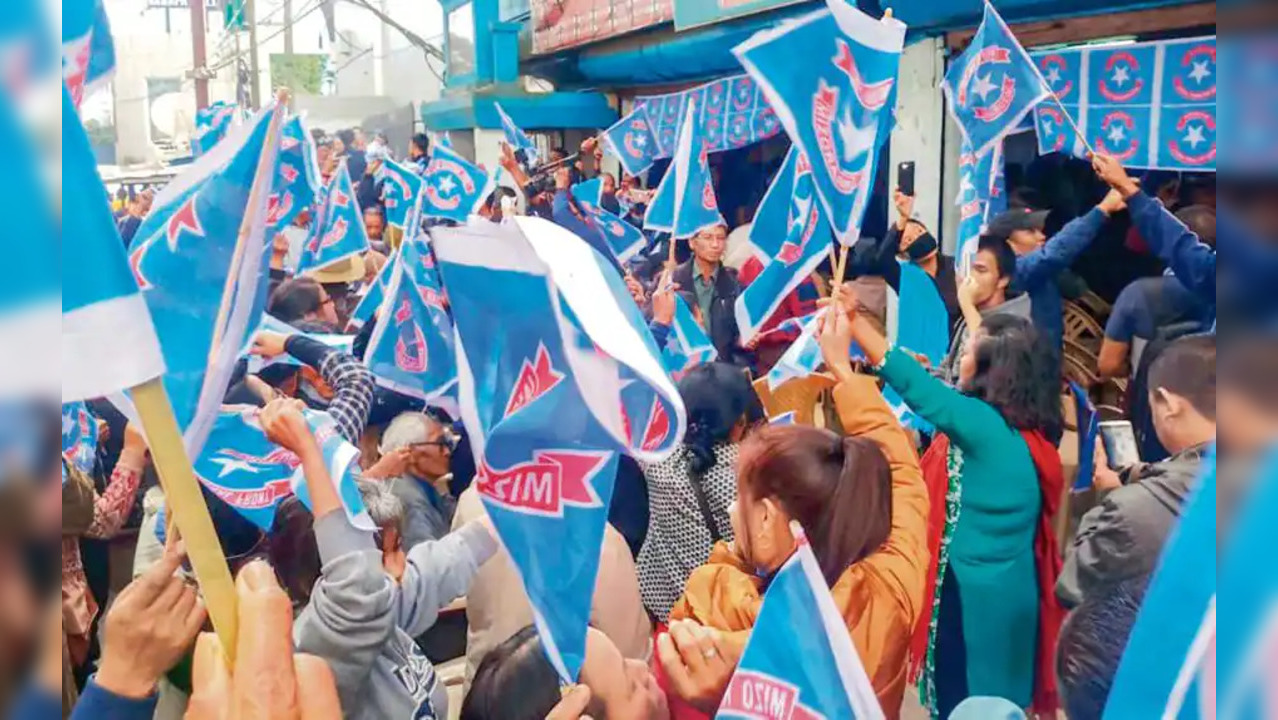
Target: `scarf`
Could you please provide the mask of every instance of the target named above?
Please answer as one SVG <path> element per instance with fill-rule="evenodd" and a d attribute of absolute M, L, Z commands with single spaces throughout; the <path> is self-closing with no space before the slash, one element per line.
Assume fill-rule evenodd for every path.
<path fill-rule="evenodd" d="M 1035 678 L 1031 711 L 1054 714 L 1060 703 L 1054 664 L 1055 649 L 1065 612 L 1055 597 L 1055 584 L 1063 566 L 1052 522 L 1059 508 L 1065 482 L 1063 469 L 1057 448 L 1041 432 L 1021 430 L 1039 477 L 1041 507 L 1035 535 L 1034 550 L 1039 601 L 1039 624 L 1035 657 Z M 947 508 L 951 502 L 956 503 L 960 487 L 953 485 L 955 497 L 950 499 L 953 479 L 949 467 L 950 439 L 938 433 L 920 462 L 930 499 L 928 545 L 931 559 L 924 596 L 924 604 L 911 639 L 909 678 L 911 682 L 917 681 L 923 673 L 933 640 L 934 617 L 942 572 L 942 546 L 952 533 L 954 518 L 949 518 Z"/>

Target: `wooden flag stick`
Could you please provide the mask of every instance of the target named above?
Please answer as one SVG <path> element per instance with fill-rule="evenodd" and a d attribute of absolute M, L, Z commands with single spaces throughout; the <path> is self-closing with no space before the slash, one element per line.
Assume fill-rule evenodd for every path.
<path fill-rule="evenodd" d="M 130 393 L 145 433 L 152 458 L 165 494 L 166 512 L 180 531 L 185 543 L 190 563 L 195 573 L 215 631 L 227 656 L 228 665 L 234 667 L 238 626 L 237 596 L 230 571 L 184 445 L 183 438 L 161 379 L 155 378 L 131 389 Z"/>
<path fill-rule="evenodd" d="M 1075 134 L 1087 150 L 1090 156 L 1095 154 L 1095 150 L 1086 137 L 1070 113 L 1064 106 L 1055 92 L 1051 91 L 1050 93 L 1053 100 L 1065 118 Z M 1045 78 L 1043 81 L 1046 86 Z"/>

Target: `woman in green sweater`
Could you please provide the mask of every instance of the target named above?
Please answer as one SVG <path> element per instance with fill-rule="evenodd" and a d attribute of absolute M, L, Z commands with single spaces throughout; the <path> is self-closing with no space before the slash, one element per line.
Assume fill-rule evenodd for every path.
<path fill-rule="evenodd" d="M 1051 592 L 1041 592 L 1046 578 L 1059 572 L 1059 556 L 1038 561 L 1039 553 L 1050 553 L 1042 532 L 1044 511 L 1054 506 L 1063 482 L 1056 447 L 1062 428 L 1059 381 L 1050 376 L 1052 365 L 1031 323 L 1022 317 L 992 315 L 972 334 L 960 362 L 957 389 L 932 376 L 909 352 L 891 348 L 875 326 L 855 314 L 856 301 L 841 290 L 840 304 L 849 315 L 852 335 L 887 385 L 896 390 L 913 411 L 936 427 L 938 433 L 922 462 L 934 509 L 930 518 L 934 570 L 913 646 L 922 697 L 936 717 L 945 718 L 968 695 L 999 696 L 1039 712 L 1054 702 L 1054 674 L 1051 670 L 1051 649 L 1061 617 Z M 1039 641 L 1047 643 L 1044 669 Z"/>

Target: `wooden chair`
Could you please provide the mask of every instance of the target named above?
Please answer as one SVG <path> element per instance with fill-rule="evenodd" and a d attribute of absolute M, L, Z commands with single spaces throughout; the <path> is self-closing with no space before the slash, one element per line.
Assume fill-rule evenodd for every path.
<path fill-rule="evenodd" d="M 1112 310 L 1112 306 L 1093 291 L 1089 291 L 1076 300 L 1077 304 L 1099 321 L 1107 319 Z"/>
<path fill-rule="evenodd" d="M 761 378 L 753 382 L 753 387 L 761 402 L 767 416 L 771 418 L 790 412 L 795 412 L 795 424 L 815 426 L 816 411 L 823 394 L 834 387 L 837 381 L 830 375 L 825 373 L 817 373 L 805 378 L 794 378 L 786 381 L 774 390 L 769 390 L 766 378 Z"/>
<path fill-rule="evenodd" d="M 1064 339 L 1073 340 L 1084 345 L 1096 344 L 1098 350 L 1100 341 L 1104 339 L 1104 330 L 1098 320 L 1090 314 L 1079 304 L 1071 301 L 1064 304 Z"/>

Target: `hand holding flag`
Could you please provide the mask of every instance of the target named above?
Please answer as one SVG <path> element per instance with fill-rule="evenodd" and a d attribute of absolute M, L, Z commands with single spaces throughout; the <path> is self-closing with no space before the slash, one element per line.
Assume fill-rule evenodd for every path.
<path fill-rule="evenodd" d="M 523 152 L 525 156 L 525 162 L 527 166 L 534 167 L 539 164 L 539 153 L 535 144 L 532 140 L 511 118 L 498 103 L 494 101 L 493 105 L 499 116 L 506 142 L 517 152 Z"/>

